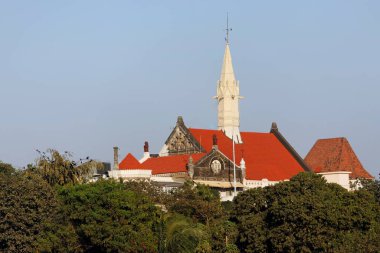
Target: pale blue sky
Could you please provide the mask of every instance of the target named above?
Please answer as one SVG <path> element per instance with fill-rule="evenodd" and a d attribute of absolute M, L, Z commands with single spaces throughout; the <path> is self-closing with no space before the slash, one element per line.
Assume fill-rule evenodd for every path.
<path fill-rule="evenodd" d="M 89 156 L 106 161 L 112 161 L 112 146 L 120 146 L 122 157 L 129 151 L 140 158 L 144 141 L 149 140 L 152 153 L 157 153 L 173 127 L 178 115 L 182 115 L 188 127 L 216 129 L 216 102 L 210 98 L 216 94 L 216 82 L 219 77 L 224 49 L 224 33 L 226 12 L 230 12 L 231 36 L 231 49 L 236 76 L 240 81 L 241 93 L 245 98 L 241 103 L 241 130 L 268 132 L 272 121 L 276 121 L 282 133 L 303 157 L 318 138 L 346 136 L 366 169 L 376 176 L 380 170 L 380 99 L 380 1 L 330 0 L 320 1 L 95 1 L 0 1 L 0 85 L 1 89 L 0 108 L 0 160 L 22 167 L 37 157 L 36 149 L 53 148 L 72 151 L 76 157 Z"/>

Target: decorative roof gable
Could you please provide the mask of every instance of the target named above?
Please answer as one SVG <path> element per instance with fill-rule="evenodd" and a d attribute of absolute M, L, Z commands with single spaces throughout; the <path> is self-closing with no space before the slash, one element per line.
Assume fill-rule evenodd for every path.
<path fill-rule="evenodd" d="M 194 153 L 205 152 L 198 141 L 193 137 L 189 130 L 185 125 L 181 116 L 179 116 L 177 120 L 176 126 L 171 133 L 165 142 L 165 143 L 167 147 L 168 155 L 172 155 L 185 154 Z"/>
<path fill-rule="evenodd" d="M 219 150 L 215 148 L 208 153 L 203 156 L 199 161 L 194 164 L 194 174 L 193 179 L 195 180 L 218 181 L 222 181 L 233 182 L 234 178 L 234 165 L 233 161 Z M 239 182 L 243 182 L 242 170 L 235 162 L 236 176 L 236 180 Z"/>

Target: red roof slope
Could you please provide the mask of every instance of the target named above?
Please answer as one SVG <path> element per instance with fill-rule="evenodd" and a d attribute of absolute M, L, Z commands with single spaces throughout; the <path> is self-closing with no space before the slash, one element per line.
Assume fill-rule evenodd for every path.
<path fill-rule="evenodd" d="M 271 181 L 277 181 L 289 179 L 299 173 L 305 171 L 302 167 L 287 149 L 278 139 L 273 133 L 240 132 L 243 142 L 244 143 L 235 145 L 236 164 L 239 164 L 243 154 L 246 165 L 246 178 L 250 180 L 260 180 L 265 178 Z M 212 148 L 212 137 L 214 133 L 217 137 L 218 141 L 218 149 L 224 154 L 232 160 L 232 141 L 219 130 L 194 129 L 190 128 L 189 129 L 192 134 L 206 151 L 210 151 Z"/>
<path fill-rule="evenodd" d="M 322 172 L 347 171 L 351 172 L 350 177 L 351 179 L 355 179 L 360 177 L 365 178 L 374 178 L 364 168 L 350 145 L 346 138 L 332 138 L 328 139 L 319 139 L 314 145 L 305 158 L 305 162 L 315 171 Z"/>
<path fill-rule="evenodd" d="M 141 164 L 140 163 L 131 153 L 128 153 L 126 157 L 119 163 L 119 169 L 123 170 L 124 169 L 139 169 L 141 168 Z"/>
<path fill-rule="evenodd" d="M 171 156 L 155 157 L 147 159 L 146 161 L 141 164 L 141 168 L 144 169 L 151 169 L 153 175 L 158 174 L 174 173 L 183 172 L 187 172 L 186 164 L 188 163 L 190 156 L 192 156 L 194 164 L 196 162 L 205 155 L 207 154 L 203 153 L 199 153 L 197 154 L 175 155 Z"/>
<path fill-rule="evenodd" d="M 304 171 L 301 165 L 273 133 L 241 132 L 243 143 L 235 145 L 236 163 L 238 166 L 243 156 L 246 163 L 246 178 L 250 180 L 261 180 L 265 178 L 271 181 L 279 181 L 289 179 L 300 172 Z M 192 156 L 194 164 L 208 153 L 198 153 L 194 154 L 175 155 L 162 157 L 151 157 L 141 164 L 130 154 L 119 164 L 119 169 L 147 169 L 152 170 L 152 175 L 170 173 L 187 172 L 186 164 L 189 162 L 189 157 Z M 213 147 L 213 135 L 216 134 L 218 141 L 218 149 L 232 161 L 232 142 L 221 130 L 193 129 L 190 128 L 189 131 L 205 150 L 206 152 L 210 152 Z"/>

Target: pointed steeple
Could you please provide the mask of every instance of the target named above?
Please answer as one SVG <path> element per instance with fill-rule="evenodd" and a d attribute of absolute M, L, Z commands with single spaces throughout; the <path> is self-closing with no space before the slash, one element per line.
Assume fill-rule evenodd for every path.
<path fill-rule="evenodd" d="M 220 79 L 217 86 L 217 94 L 214 98 L 218 99 L 218 129 L 222 130 L 229 138 L 234 139 L 235 143 L 242 143 L 239 128 L 240 124 L 239 109 L 239 100 L 243 97 L 240 97 L 239 90 L 239 84 L 235 77 L 230 49 L 229 40 L 229 31 L 232 31 L 228 26 L 228 20 L 227 23 L 227 33 L 225 49 L 224 57 L 221 72 Z"/>
<path fill-rule="evenodd" d="M 223 82 L 227 82 L 231 83 L 236 82 L 236 81 L 233 68 L 232 59 L 230 51 L 229 45 L 230 44 L 226 43 L 224 56 L 223 63 L 221 71 L 220 81 Z"/>

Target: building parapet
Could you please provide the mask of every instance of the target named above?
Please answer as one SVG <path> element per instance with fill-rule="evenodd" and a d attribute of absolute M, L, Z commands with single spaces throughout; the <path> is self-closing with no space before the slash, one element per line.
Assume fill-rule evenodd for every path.
<path fill-rule="evenodd" d="M 129 169 L 127 170 L 113 170 L 108 172 L 110 178 L 118 179 L 119 178 L 150 178 L 152 175 L 152 171 L 150 170 L 133 169 Z"/>

